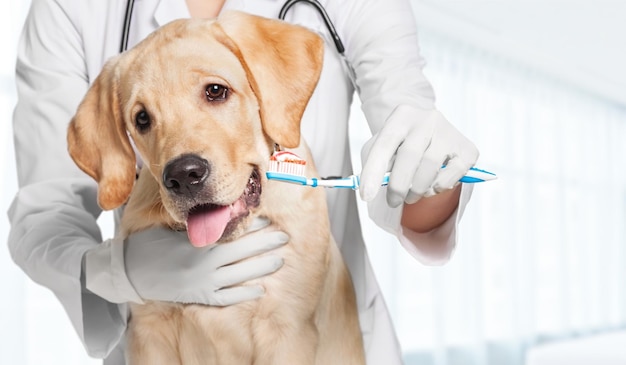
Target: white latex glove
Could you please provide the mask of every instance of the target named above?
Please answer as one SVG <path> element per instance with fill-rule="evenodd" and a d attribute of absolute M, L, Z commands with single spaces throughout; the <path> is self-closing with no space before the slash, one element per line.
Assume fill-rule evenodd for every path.
<path fill-rule="evenodd" d="M 151 300 L 184 303 L 194 303 L 218 306 L 225 306 L 258 298 L 264 294 L 264 288 L 259 285 L 237 285 L 244 282 L 273 273 L 283 265 L 283 259 L 275 254 L 253 257 L 283 246 L 288 240 L 287 234 L 280 231 L 260 231 L 270 223 L 267 219 L 256 218 L 245 235 L 233 242 L 200 248 L 193 247 L 189 242 L 186 232 L 177 232 L 162 228 L 154 228 L 129 236 L 125 242 L 110 240 L 87 252 L 84 261 L 84 268 L 87 289 L 111 302 L 117 303 L 132 302 L 141 303 L 145 300 Z"/>
<path fill-rule="evenodd" d="M 363 200 L 370 201 L 377 195 L 384 175 L 387 171 L 391 172 L 387 189 L 387 201 L 390 207 L 397 207 L 403 203 L 412 204 L 425 196 L 431 196 L 442 191 L 453 188 L 458 182 L 477 161 L 479 153 L 475 145 L 463 135 L 436 109 L 426 110 L 407 105 L 400 105 L 391 114 L 380 131 L 365 144 L 362 150 L 363 169 L 361 174 L 360 191 Z"/>

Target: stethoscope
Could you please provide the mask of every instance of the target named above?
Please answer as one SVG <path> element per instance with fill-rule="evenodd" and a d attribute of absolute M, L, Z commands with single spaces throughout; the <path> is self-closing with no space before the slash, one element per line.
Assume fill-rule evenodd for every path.
<path fill-rule="evenodd" d="M 345 49 L 338 34 L 333 24 L 323 6 L 316 0 L 287 0 L 280 10 L 278 17 L 279 19 L 284 20 L 286 14 L 292 6 L 299 2 L 304 2 L 311 5 L 316 8 L 319 13 L 322 17 L 335 45 L 338 52 L 343 58 Z M 127 3 L 122 31 L 122 36 L 120 46 L 120 53 L 124 52 L 127 49 L 128 45 L 129 32 L 134 4 L 134 0 L 128 0 Z"/>

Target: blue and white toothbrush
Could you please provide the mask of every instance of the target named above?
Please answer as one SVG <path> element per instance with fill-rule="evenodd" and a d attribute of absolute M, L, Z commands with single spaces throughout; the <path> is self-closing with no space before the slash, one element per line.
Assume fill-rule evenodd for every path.
<path fill-rule="evenodd" d="M 313 187 L 346 188 L 357 190 L 360 185 L 360 178 L 357 174 L 346 177 L 330 178 L 308 178 L 304 176 L 304 167 L 306 162 L 290 152 L 285 151 L 281 151 L 273 154 L 266 176 L 268 180 L 272 180 Z M 472 167 L 459 181 L 463 183 L 475 183 L 484 182 L 497 179 L 496 175 L 488 171 Z M 384 186 L 388 185 L 390 172 L 387 172 L 384 176 L 381 185 Z"/>

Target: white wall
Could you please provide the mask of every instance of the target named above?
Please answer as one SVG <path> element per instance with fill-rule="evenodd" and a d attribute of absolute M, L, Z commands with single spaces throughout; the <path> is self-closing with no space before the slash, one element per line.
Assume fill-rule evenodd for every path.
<path fill-rule="evenodd" d="M 617 0 L 540 0 L 411 0 L 418 23 L 422 29 L 443 34 L 503 56 L 510 57 L 569 83 L 573 87 L 577 87 L 605 98 L 626 104 L 626 73 L 623 66 L 626 62 L 626 49 L 623 37 L 626 32 L 624 17 L 626 13 L 626 2 Z"/>

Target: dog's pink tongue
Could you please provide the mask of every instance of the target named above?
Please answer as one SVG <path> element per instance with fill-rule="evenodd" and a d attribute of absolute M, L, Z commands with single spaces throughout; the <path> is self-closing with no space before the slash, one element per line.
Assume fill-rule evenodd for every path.
<path fill-rule="evenodd" d="M 188 236 L 193 246 L 198 247 L 203 247 L 216 242 L 222 235 L 230 219 L 230 206 L 223 206 L 212 209 L 201 210 L 190 213 L 187 222 L 187 226 Z"/>

